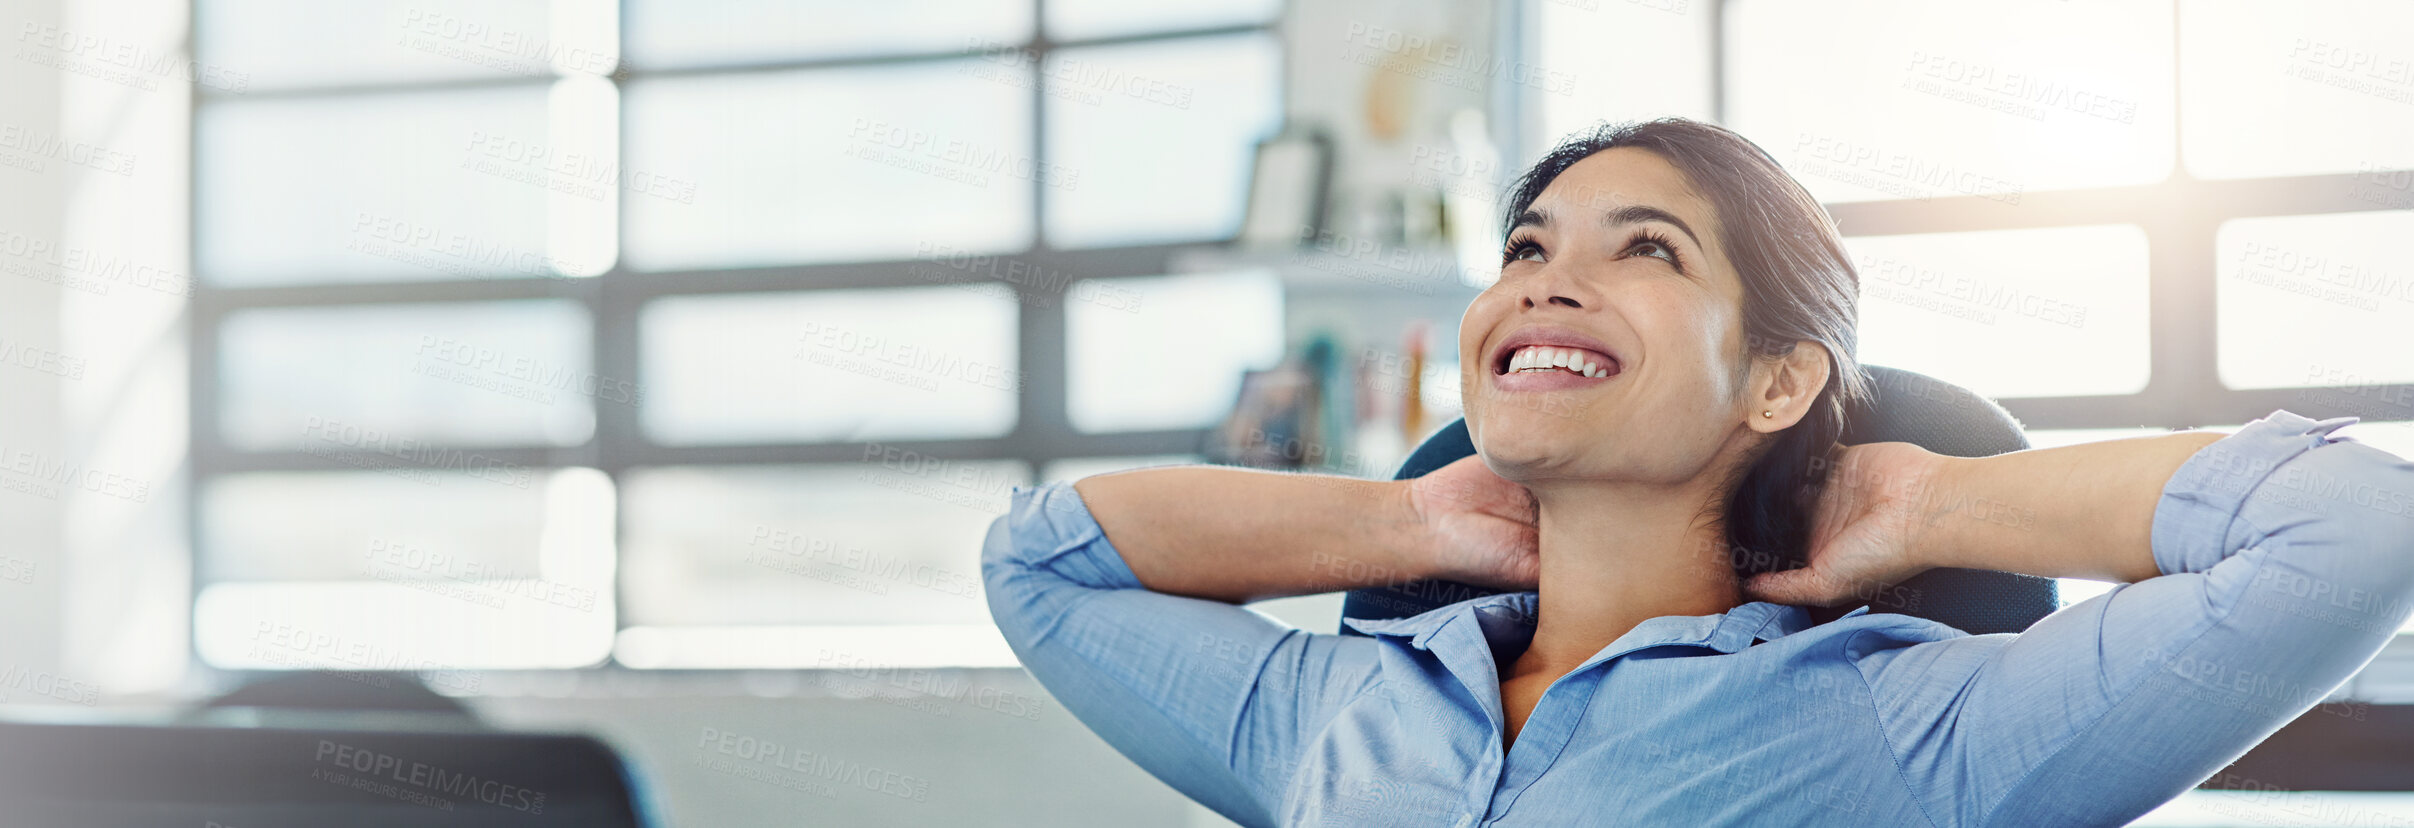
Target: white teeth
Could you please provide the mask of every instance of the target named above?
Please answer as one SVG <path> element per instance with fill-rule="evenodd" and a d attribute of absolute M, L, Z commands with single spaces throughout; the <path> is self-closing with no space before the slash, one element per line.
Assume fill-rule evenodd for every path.
<path fill-rule="evenodd" d="M 1595 361 L 1591 353 L 1584 350 L 1529 346 L 1514 352 L 1507 366 L 1508 373 L 1563 370 L 1583 376 L 1599 378 L 1610 376 L 1607 361 Z"/>

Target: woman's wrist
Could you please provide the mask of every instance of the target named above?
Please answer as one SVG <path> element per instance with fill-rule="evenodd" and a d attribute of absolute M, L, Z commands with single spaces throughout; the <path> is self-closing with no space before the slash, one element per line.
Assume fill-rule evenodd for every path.
<path fill-rule="evenodd" d="M 1375 541 L 1367 545 L 1368 554 L 1380 556 L 1376 564 L 1389 572 L 1384 578 L 1385 585 L 1453 576 L 1439 536 L 1429 519 L 1417 478 L 1402 480 L 1373 482 L 1378 492 L 1378 507 L 1369 510 L 1369 537 Z"/>
<path fill-rule="evenodd" d="M 1989 568 L 1970 560 L 1970 553 L 1985 546 L 1984 534 L 1987 530 L 1983 520 L 1973 520 L 1972 505 L 1980 500 L 1972 491 L 1972 477 L 1984 473 L 1982 458 L 1968 458 L 1937 454 L 1931 458 L 1921 486 L 1919 510 L 1920 519 L 1914 523 L 1916 533 L 1907 546 L 1907 554 L 1922 567 Z"/>

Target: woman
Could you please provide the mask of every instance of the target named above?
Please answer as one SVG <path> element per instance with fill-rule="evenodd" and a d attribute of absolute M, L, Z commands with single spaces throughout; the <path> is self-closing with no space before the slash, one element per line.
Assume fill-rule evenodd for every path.
<path fill-rule="evenodd" d="M 1829 217 L 1764 151 L 1720 127 L 1675 119 L 1601 130 L 1561 145 L 1514 191 L 1500 279 L 1469 306 L 1460 329 L 1464 408 L 1477 455 L 1408 483 L 1207 468 L 1153 468 L 1022 490 L 988 535 L 984 571 L 992 614 L 1028 669 L 1095 732 L 1163 781 L 1245 825 L 2109 825 L 2123 823 L 2198 783 L 2334 689 L 2371 658 L 2414 608 L 2414 464 L 2330 432 L 2350 422 L 2277 412 L 2230 435 L 2197 431 L 1961 460 L 1896 442 L 1836 448 L 1846 399 L 1857 394 L 1855 273 Z M 2117 581 L 2124 585 L 2015 634 L 1972 636 L 1935 622 L 1863 609 L 1814 625 L 1807 606 L 1839 605 L 1940 565 Z M 1372 638 L 1306 634 L 1235 605 L 1245 601 L 1442 577 L 1512 590 L 1397 621 L 1352 623 Z"/>

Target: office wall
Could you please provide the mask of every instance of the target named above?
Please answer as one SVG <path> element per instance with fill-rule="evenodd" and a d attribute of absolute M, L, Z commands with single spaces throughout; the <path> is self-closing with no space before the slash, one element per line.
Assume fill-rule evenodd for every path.
<path fill-rule="evenodd" d="M 55 495 L 33 475 L 13 470 L 14 463 L 56 463 L 62 440 L 62 398 L 73 374 L 60 360 L 60 288 L 55 281 L 28 277 L 42 272 L 41 256 L 33 251 L 61 239 L 67 169 L 8 148 L 9 165 L 0 174 L 0 284 L 0 426 L 0 562 L 10 577 L 0 581 L 0 630 L 11 631 L 0 637 L 0 676 L 58 671 L 62 514 Z M 0 60 L 0 131 L 21 136 L 55 134 L 60 120 L 60 85 L 52 71 L 24 60 Z M 55 25 L 61 17 L 58 0 L 0 0 L 0 19 L 13 37 L 19 26 Z M 0 699 L 19 696 L 18 688 L 0 687 Z"/>

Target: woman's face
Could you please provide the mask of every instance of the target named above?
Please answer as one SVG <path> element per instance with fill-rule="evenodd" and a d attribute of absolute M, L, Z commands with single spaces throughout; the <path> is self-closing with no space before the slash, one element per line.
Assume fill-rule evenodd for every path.
<path fill-rule="evenodd" d="M 1539 195 L 1509 235 L 1501 278 L 1471 303 L 1462 320 L 1460 349 L 1466 417 L 1478 451 L 1493 471 L 1519 483 L 1571 479 L 1611 479 L 1676 483 L 1694 479 L 1716 459 L 1723 445 L 1752 436 L 1739 426 L 1748 412 L 1741 314 L 1742 284 L 1722 251 L 1720 219 L 1679 170 L 1649 150 L 1615 147 L 1571 165 Z"/>

